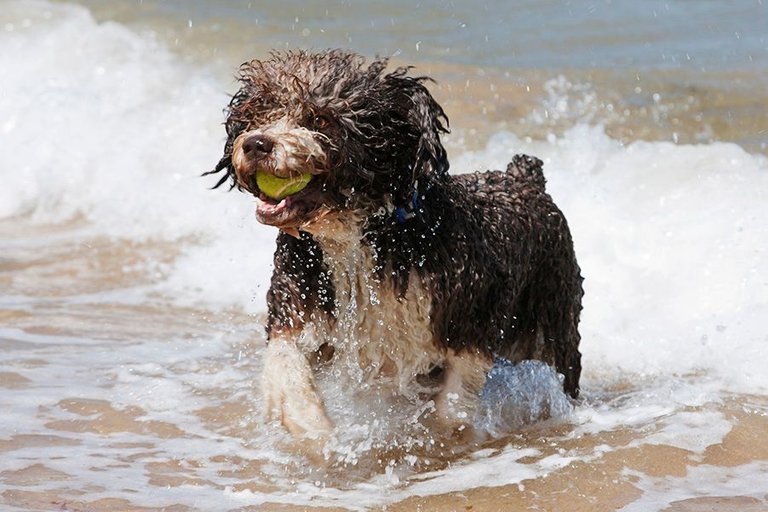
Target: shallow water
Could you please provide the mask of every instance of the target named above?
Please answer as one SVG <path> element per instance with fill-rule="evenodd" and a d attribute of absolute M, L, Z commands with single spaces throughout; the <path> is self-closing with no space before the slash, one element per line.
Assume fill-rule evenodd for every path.
<path fill-rule="evenodd" d="M 13 0 L 0 5 L 0 173 L 0 502 L 2 510 L 302 510 L 306 508 L 414 510 L 754 510 L 768 510 L 768 378 L 765 371 L 768 336 L 768 225 L 764 203 L 768 182 L 766 103 L 766 7 L 760 1 L 719 4 L 658 3 L 663 22 L 632 5 L 594 3 L 595 11 L 556 2 L 522 4 L 515 17 L 490 15 L 499 5 L 487 2 L 476 14 L 451 3 L 420 3 L 438 15 L 421 24 L 394 3 L 363 12 L 354 6 L 309 11 L 288 1 L 274 12 L 242 2 L 83 3 L 89 7 Z M 223 138 L 221 110 L 234 88 L 230 76 L 239 61 L 285 45 L 350 45 L 367 53 L 393 53 L 439 79 L 434 89 L 453 121 L 448 143 L 453 172 L 503 167 L 513 153 L 526 152 L 544 158 L 548 188 L 569 219 L 585 279 L 583 402 L 544 423 L 521 420 L 525 405 L 553 391 L 552 376 L 533 368 L 518 408 L 506 414 L 514 430 L 475 450 L 460 451 L 425 432 L 416 420 L 423 404 L 364 393 L 352 397 L 330 378 L 322 382 L 340 430 L 326 465 L 308 464 L 279 426 L 262 421 L 258 384 L 263 344 L 262 323 L 274 232 L 255 223 L 251 201 L 242 194 L 206 190 L 212 183 L 197 176 L 218 160 Z M 693 20 L 713 27 L 706 37 L 680 20 L 687 5 Z M 526 52 L 503 52 L 503 37 L 526 48 Z M 523 31 L 537 19 L 550 31 Z M 661 35 L 648 45 L 640 44 L 653 28 Z"/>

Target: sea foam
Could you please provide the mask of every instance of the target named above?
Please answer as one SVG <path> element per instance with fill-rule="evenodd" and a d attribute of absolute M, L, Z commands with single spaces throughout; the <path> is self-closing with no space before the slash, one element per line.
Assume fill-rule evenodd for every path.
<path fill-rule="evenodd" d="M 589 368 L 599 367 L 618 376 L 626 370 L 638 375 L 665 373 L 679 375 L 705 369 L 716 371 L 727 385 L 742 390 L 766 390 L 768 382 L 758 357 L 767 338 L 761 319 L 768 315 L 768 232 L 763 195 L 768 186 L 768 166 L 764 156 L 747 154 L 741 147 L 726 142 L 682 147 L 668 142 L 636 142 L 625 145 L 607 136 L 601 126 L 576 125 L 559 138 L 548 141 L 525 141 L 507 133 L 494 136 L 483 151 L 465 153 L 454 161 L 454 168 L 501 167 L 512 151 L 536 154 L 544 160 L 548 189 L 569 220 L 586 283 L 582 322 L 583 352 Z"/>
<path fill-rule="evenodd" d="M 222 109 L 234 84 L 215 81 L 207 71 L 182 62 L 150 35 L 139 35 L 116 23 L 96 23 L 86 8 L 27 0 L 6 4 L 3 14 L 5 30 L 0 32 L 0 70 L 5 78 L 0 99 L 1 138 L 0 159 L 4 185 L 0 190 L 0 218 L 18 216 L 37 224 L 57 224 L 85 218 L 86 226 L 70 237 L 106 236 L 111 239 L 184 241 L 187 248 L 168 272 L 168 281 L 161 287 L 182 302 L 194 303 L 203 300 L 219 305 L 242 304 L 253 311 L 263 308 L 262 300 L 252 306 L 251 297 L 264 294 L 257 288 L 267 280 L 275 231 L 256 224 L 251 203 L 244 195 L 207 190 L 217 180 L 200 178 L 201 173 L 212 168 L 221 156 L 224 138 Z"/>

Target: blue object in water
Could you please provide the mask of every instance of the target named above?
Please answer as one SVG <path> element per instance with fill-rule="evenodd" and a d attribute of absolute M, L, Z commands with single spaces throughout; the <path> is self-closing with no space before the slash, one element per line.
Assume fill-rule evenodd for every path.
<path fill-rule="evenodd" d="M 488 373 L 486 382 L 481 392 L 481 409 L 476 420 L 476 427 L 483 429 L 495 436 L 500 436 L 539 421 L 566 416 L 571 412 L 573 407 L 570 400 L 563 391 L 563 376 L 559 374 L 549 365 L 541 361 L 529 360 L 514 364 L 504 358 L 497 358 L 492 368 Z"/>

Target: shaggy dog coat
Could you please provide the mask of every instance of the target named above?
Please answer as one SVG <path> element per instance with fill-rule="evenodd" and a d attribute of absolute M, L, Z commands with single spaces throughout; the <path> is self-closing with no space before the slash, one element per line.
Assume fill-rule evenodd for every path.
<path fill-rule="evenodd" d="M 358 368 L 360 380 L 389 382 L 397 393 L 424 393 L 423 376 L 430 377 L 437 418 L 449 426 L 471 422 L 487 372 L 496 357 L 514 362 L 535 358 L 551 364 L 564 376 L 564 390 L 575 398 L 579 392 L 580 359 L 578 326 L 583 286 L 566 220 L 547 193 L 540 159 L 516 155 L 505 171 L 452 175 L 439 135 L 447 131 L 447 117 L 425 87 L 428 78 L 410 76 L 408 67 L 386 73 L 386 58 L 368 64 L 355 53 L 335 51 L 274 53 L 268 60 L 244 63 L 239 73 L 241 87 L 229 104 L 224 155 L 213 172 L 226 171 L 216 187 L 232 177 L 232 186 L 251 192 L 256 200 L 256 216 L 261 222 L 280 228 L 268 301 L 267 347 L 263 385 L 268 410 L 296 435 L 322 438 L 333 428 L 315 386 L 313 373 L 319 365 L 343 361 Z M 307 172 L 314 177 L 303 191 L 279 201 L 269 199 L 257 188 L 257 170 L 285 178 Z"/>

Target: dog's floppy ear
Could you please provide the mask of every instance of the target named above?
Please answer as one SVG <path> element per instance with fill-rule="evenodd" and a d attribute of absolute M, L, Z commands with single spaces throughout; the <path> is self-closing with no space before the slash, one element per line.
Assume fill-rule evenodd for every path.
<path fill-rule="evenodd" d="M 230 187 L 230 190 L 235 187 L 234 172 L 232 169 L 231 152 L 227 153 L 225 148 L 225 153 L 216 165 L 214 169 L 210 171 L 203 172 L 200 176 L 206 176 L 218 173 L 222 171 L 226 171 L 224 175 L 220 177 L 217 183 L 210 188 L 216 189 L 231 178 L 234 180 Z"/>
<path fill-rule="evenodd" d="M 232 160 L 232 154 L 234 137 L 229 134 L 224 150 L 224 154 L 216 165 L 213 170 L 202 173 L 201 176 L 205 176 L 215 174 L 224 171 L 224 173 L 216 184 L 210 188 L 215 189 L 231 179 L 230 190 L 238 186 Z"/>
<path fill-rule="evenodd" d="M 227 117 L 225 123 L 225 127 L 227 135 L 227 140 L 225 144 L 223 155 L 213 170 L 202 173 L 202 176 L 210 175 L 225 171 L 224 175 L 219 180 L 212 188 L 217 188 L 226 182 L 231 179 L 230 190 L 236 187 L 240 189 L 232 162 L 232 154 L 234 146 L 234 142 L 238 135 L 244 131 L 247 126 L 238 117 L 237 110 L 247 99 L 248 92 L 245 88 L 241 88 L 232 98 L 228 107 L 223 111 Z"/>
<path fill-rule="evenodd" d="M 388 107 L 396 110 L 393 118 L 398 120 L 401 125 L 397 127 L 399 137 L 406 137 L 415 147 L 415 153 L 412 157 L 412 182 L 430 174 L 443 175 L 447 173 L 449 166 L 446 152 L 440 140 L 440 133 L 448 133 L 448 119 L 443 110 L 425 87 L 424 82 L 431 81 L 428 77 L 413 77 L 407 75 L 411 67 L 401 67 L 382 78 L 387 91 L 386 96 L 394 103 Z"/>
<path fill-rule="evenodd" d="M 432 173 L 439 176 L 446 174 L 449 168 L 449 164 L 445 149 L 440 140 L 440 133 L 448 133 L 448 119 L 442 108 L 434 99 L 422 82 L 429 78 L 415 78 L 410 98 L 413 106 L 409 112 L 409 121 L 420 129 L 420 136 L 413 171 L 414 182 L 420 177 Z"/>

